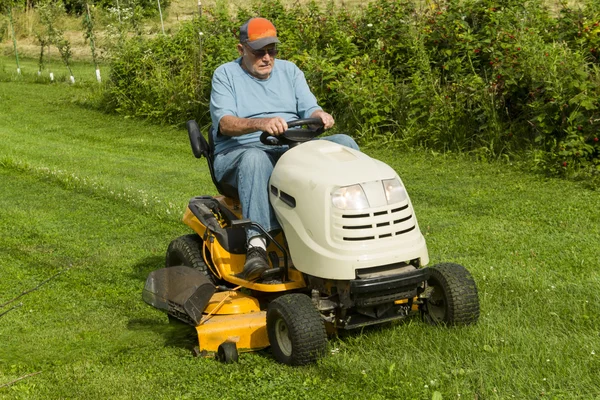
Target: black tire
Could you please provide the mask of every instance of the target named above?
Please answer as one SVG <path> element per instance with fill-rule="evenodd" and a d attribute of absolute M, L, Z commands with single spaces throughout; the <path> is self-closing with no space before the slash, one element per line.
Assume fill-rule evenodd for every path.
<path fill-rule="evenodd" d="M 297 366 L 304 365 L 314 362 L 325 354 L 327 343 L 327 337 L 323 319 L 308 296 L 301 294 L 287 294 L 277 298 L 269 304 L 267 314 L 267 330 L 272 352 L 276 360 L 284 364 Z"/>
<path fill-rule="evenodd" d="M 169 244 L 166 255 L 165 267 L 179 266 L 181 265 L 193 268 L 203 273 L 210 279 L 212 283 L 217 284 L 218 278 L 214 276 L 207 266 L 202 255 L 203 240 L 196 234 L 189 234 L 175 239 Z"/>
<path fill-rule="evenodd" d="M 229 364 L 229 363 L 233 363 L 238 362 L 238 353 L 236 344 L 232 342 L 225 342 L 218 346 L 217 355 L 216 359 L 221 362 Z"/>
<path fill-rule="evenodd" d="M 424 317 L 425 321 L 433 325 L 439 325 L 458 326 L 475 324 L 479 317 L 480 311 L 477 287 L 471 275 L 467 269 L 461 265 L 450 263 L 441 263 L 430 268 L 430 277 L 427 283 L 433 290 L 425 305 L 424 312 Z"/>

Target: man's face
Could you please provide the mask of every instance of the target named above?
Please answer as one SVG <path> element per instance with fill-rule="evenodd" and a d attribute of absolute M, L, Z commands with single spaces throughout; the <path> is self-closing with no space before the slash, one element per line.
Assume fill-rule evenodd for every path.
<path fill-rule="evenodd" d="M 242 67 L 253 76 L 259 79 L 268 79 L 273 68 L 277 52 L 275 44 L 268 45 L 259 50 L 254 50 L 249 46 L 242 44 L 238 44 L 238 51 L 242 57 Z"/>

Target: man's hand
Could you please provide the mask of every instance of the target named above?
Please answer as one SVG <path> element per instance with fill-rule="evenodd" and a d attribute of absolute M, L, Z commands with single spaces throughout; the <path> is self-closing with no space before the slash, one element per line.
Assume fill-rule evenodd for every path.
<path fill-rule="evenodd" d="M 323 122 L 324 126 L 325 129 L 329 129 L 333 127 L 335 123 L 334 118 L 329 113 L 325 112 L 322 110 L 317 110 L 311 114 L 311 118 L 319 118 Z"/>
<path fill-rule="evenodd" d="M 260 130 L 268 133 L 274 136 L 278 136 L 284 133 L 288 128 L 287 122 L 283 118 L 279 117 L 274 117 L 270 118 L 265 118 L 257 119 L 257 121 L 260 121 Z"/>

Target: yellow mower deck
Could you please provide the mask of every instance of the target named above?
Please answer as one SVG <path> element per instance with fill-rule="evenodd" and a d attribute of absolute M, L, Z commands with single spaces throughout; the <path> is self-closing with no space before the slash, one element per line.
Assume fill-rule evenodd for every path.
<path fill-rule="evenodd" d="M 239 291 L 215 292 L 205 310 L 205 315 L 196 329 L 198 336 L 200 353 L 212 353 L 217 352 L 219 346 L 226 342 L 236 343 L 238 351 L 243 352 L 259 350 L 268 347 L 269 343 L 266 326 L 266 311 L 261 311 L 258 300 Z"/>

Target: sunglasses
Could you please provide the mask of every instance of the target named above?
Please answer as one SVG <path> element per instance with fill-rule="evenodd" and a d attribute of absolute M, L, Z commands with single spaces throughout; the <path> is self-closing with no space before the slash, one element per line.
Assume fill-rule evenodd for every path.
<path fill-rule="evenodd" d="M 255 50 L 247 46 L 247 49 L 252 53 L 254 57 L 258 58 L 262 58 L 267 54 L 271 57 L 276 57 L 279 51 L 277 48 L 265 49 Z"/>

